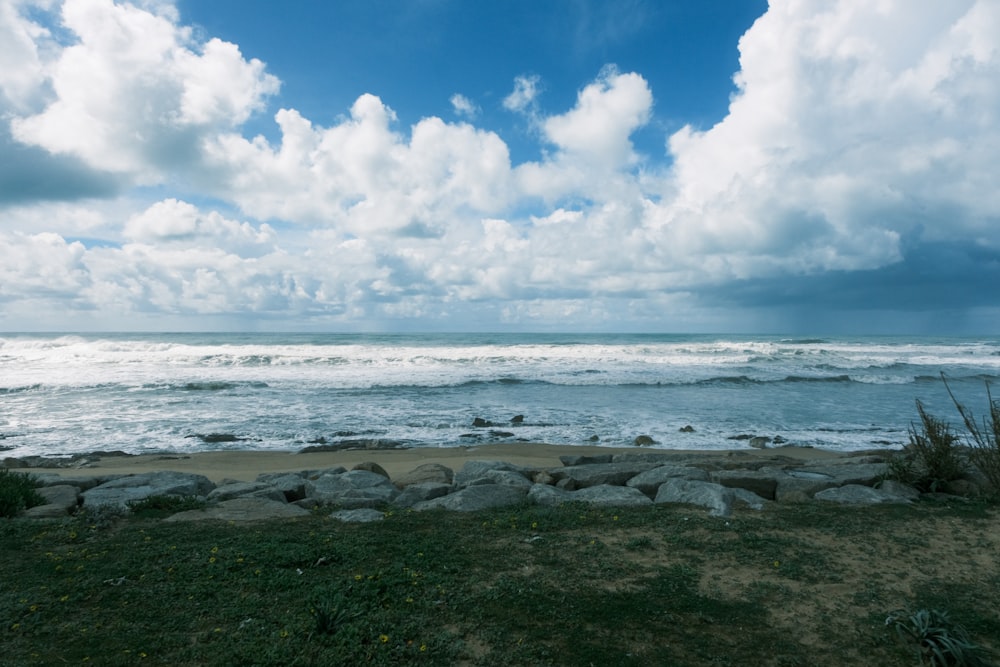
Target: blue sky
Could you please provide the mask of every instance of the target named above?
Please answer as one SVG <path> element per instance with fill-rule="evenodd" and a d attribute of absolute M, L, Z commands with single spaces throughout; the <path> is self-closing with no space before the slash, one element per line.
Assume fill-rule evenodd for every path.
<path fill-rule="evenodd" d="M 0 201 L 0 330 L 509 330 L 996 334 L 1000 325 L 1000 193 L 994 177 L 1000 160 L 1000 6 L 985 0 L 942 3 L 712 0 L 706 2 L 561 0 L 482 3 L 453 0 L 386 0 L 284 3 L 219 0 L 2 0 L 0 9 Z"/>

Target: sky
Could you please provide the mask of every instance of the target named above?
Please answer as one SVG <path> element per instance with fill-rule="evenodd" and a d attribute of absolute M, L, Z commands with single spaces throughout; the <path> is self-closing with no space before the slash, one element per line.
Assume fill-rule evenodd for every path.
<path fill-rule="evenodd" d="M 552 331 L 996 335 L 1000 324 L 1000 1 L 913 2 L 909 0 L 503 0 L 297 0 L 0 0 L 0 331 Z"/>

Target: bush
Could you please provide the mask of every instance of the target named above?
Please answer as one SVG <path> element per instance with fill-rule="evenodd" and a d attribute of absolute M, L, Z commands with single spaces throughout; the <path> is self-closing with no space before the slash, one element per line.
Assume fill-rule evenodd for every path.
<path fill-rule="evenodd" d="M 966 463 L 956 444 L 958 437 L 951 432 L 949 424 L 927 413 L 919 399 L 916 403 L 921 422 L 920 432 L 912 424 L 909 431 L 909 444 L 902 454 L 889 462 L 888 477 L 913 486 L 924 492 L 938 490 L 944 483 L 964 477 L 966 470 Z"/>
<path fill-rule="evenodd" d="M 886 619 L 886 624 L 894 627 L 899 638 L 907 642 L 915 643 L 921 665 L 926 664 L 934 666 L 970 666 L 987 665 L 982 649 L 972 642 L 962 626 L 952 623 L 947 612 L 935 610 L 922 609 L 915 612 L 895 612 Z"/>
<path fill-rule="evenodd" d="M 21 473 L 13 472 L 4 467 L 0 472 L 0 517 L 13 517 L 19 514 L 22 510 L 42 504 L 46 501 L 37 491 L 38 482 L 33 476 Z"/>
<path fill-rule="evenodd" d="M 991 394 L 989 384 L 986 385 L 990 416 L 988 421 L 984 418 L 981 425 L 977 423 L 972 412 L 957 401 L 946 381 L 945 385 L 951 398 L 960 414 L 971 438 L 968 443 L 970 449 L 969 456 L 972 462 L 984 475 L 995 493 L 1000 493 L 1000 400 L 994 400 Z"/>
<path fill-rule="evenodd" d="M 144 518 L 163 518 L 179 512 L 196 509 L 202 509 L 208 505 L 205 500 L 195 496 L 155 495 L 146 498 L 128 503 L 129 510 L 136 516 Z"/>

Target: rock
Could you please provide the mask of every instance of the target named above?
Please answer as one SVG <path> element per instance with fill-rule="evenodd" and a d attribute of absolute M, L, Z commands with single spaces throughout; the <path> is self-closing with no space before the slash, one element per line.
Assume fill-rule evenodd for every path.
<path fill-rule="evenodd" d="M 515 415 L 515 416 L 511 418 L 510 422 L 513 424 L 518 425 L 523 424 L 524 420 L 524 416 L 522 415 Z"/>
<path fill-rule="evenodd" d="M 221 502 L 205 508 L 180 512 L 164 519 L 164 521 L 173 522 L 212 520 L 243 522 L 277 519 L 285 519 L 310 516 L 309 510 L 290 504 L 262 498 L 248 497 L 242 497 Z"/>
<path fill-rule="evenodd" d="M 354 466 L 352 470 L 362 470 L 378 474 L 388 479 L 390 477 L 383 467 L 377 463 L 368 461 L 360 463 Z"/>
<path fill-rule="evenodd" d="M 82 493 L 84 504 L 94 506 L 109 504 L 124 507 L 130 502 L 139 501 L 156 495 L 193 496 L 204 497 L 216 487 L 208 478 L 201 475 L 169 471 L 163 471 L 123 476 L 109 481 Z"/>
<path fill-rule="evenodd" d="M 614 456 L 610 454 L 603 455 L 565 455 L 558 457 L 563 466 L 569 467 L 573 466 L 595 464 L 603 464 L 612 463 Z"/>
<path fill-rule="evenodd" d="M 287 502 L 294 502 L 306 498 L 306 479 L 299 475 L 289 473 L 287 474 L 266 474 L 258 475 L 257 481 L 267 483 L 280 491 Z"/>
<path fill-rule="evenodd" d="M 339 474 L 326 474 L 307 485 L 307 496 L 325 504 L 338 504 L 346 509 L 373 507 L 390 502 L 399 494 L 399 490 L 385 477 L 376 473 L 362 470 L 355 470 Z"/>
<path fill-rule="evenodd" d="M 535 484 L 529 490 L 527 497 L 528 501 L 534 504 L 544 506 L 557 506 L 567 502 L 572 502 L 573 498 L 573 493 L 553 486 L 540 484 Z"/>
<path fill-rule="evenodd" d="M 605 484 L 622 486 L 634 476 L 659 466 L 655 463 L 643 462 L 592 464 L 562 467 L 549 470 L 549 474 L 559 483 L 564 479 L 572 479 L 576 489 Z"/>
<path fill-rule="evenodd" d="M 551 485 L 555 484 L 556 480 L 546 471 L 541 470 L 531 473 L 531 481 L 536 484 Z"/>
<path fill-rule="evenodd" d="M 801 477 L 805 473 L 819 474 L 829 476 L 837 486 L 851 484 L 873 486 L 885 476 L 887 466 L 882 463 L 858 463 L 848 460 L 844 462 L 805 466 L 793 471 Z"/>
<path fill-rule="evenodd" d="M 748 443 L 750 447 L 761 449 L 765 449 L 772 440 L 768 437 L 762 436 L 758 436 L 750 439 Z"/>
<path fill-rule="evenodd" d="M 431 483 L 451 485 L 454 479 L 454 473 L 452 469 L 444 465 L 437 463 L 426 463 L 398 477 L 394 481 L 395 485 L 400 489 L 404 489 L 410 485 Z"/>
<path fill-rule="evenodd" d="M 583 502 L 593 505 L 605 507 L 644 506 L 653 504 L 651 499 L 636 488 L 624 486 L 604 485 L 598 485 L 585 488 L 572 493 L 572 500 Z"/>
<path fill-rule="evenodd" d="M 889 503 L 906 504 L 912 502 L 907 498 L 868 486 L 857 484 L 850 484 L 839 487 L 826 489 L 815 494 L 813 499 L 842 504 L 864 505 Z"/>
<path fill-rule="evenodd" d="M 513 471 L 523 474 L 529 471 L 523 467 L 500 461 L 486 460 L 475 460 L 471 461 L 466 461 L 462 468 L 454 477 L 454 484 L 458 487 L 463 487 L 468 485 L 475 480 L 485 478 L 487 472 L 492 470 Z"/>
<path fill-rule="evenodd" d="M 340 510 L 332 513 L 330 517 L 346 523 L 369 523 L 382 520 L 386 517 L 383 512 L 369 508 L 362 508 L 350 510 Z"/>
<path fill-rule="evenodd" d="M 695 480 L 669 479 L 661 485 L 654 500 L 656 504 L 667 503 L 674 503 L 695 505 L 707 508 L 712 516 L 726 517 L 731 515 L 734 496 L 733 490 L 716 483 Z"/>
<path fill-rule="evenodd" d="M 410 484 L 393 500 L 393 504 L 399 507 L 408 508 L 420 502 L 430 500 L 441 497 L 448 494 L 452 489 L 451 484 L 444 484 L 432 482 L 424 482 L 426 483 Z"/>
<path fill-rule="evenodd" d="M 412 507 L 415 511 L 422 511 L 439 508 L 457 511 L 476 511 L 513 505 L 523 502 L 527 494 L 527 488 L 496 484 L 486 484 L 470 486 L 451 494 L 434 499 L 418 503 Z"/>
<path fill-rule="evenodd" d="M 771 500 L 775 500 L 775 493 L 778 483 L 777 476 L 785 473 L 757 470 L 759 471 L 737 469 L 739 470 L 725 470 L 712 472 L 710 476 L 711 481 L 732 488 L 741 488 L 752 492 L 763 498 Z"/>
<path fill-rule="evenodd" d="M 288 500 L 283 492 L 271 484 L 263 482 L 237 482 L 220 485 L 210 492 L 206 499 L 210 501 L 224 501 L 240 497 L 251 497 L 264 498 L 284 503 Z"/>
<path fill-rule="evenodd" d="M 908 499 L 914 502 L 920 498 L 920 491 L 911 486 L 895 480 L 887 479 L 878 484 L 877 488 L 886 493 Z"/>
<path fill-rule="evenodd" d="M 679 429 L 679 432 L 684 433 L 694 433 L 695 431 L 694 427 L 690 425 L 685 425 Z"/>
<path fill-rule="evenodd" d="M 670 465 L 663 465 L 640 473 L 626 482 L 627 486 L 637 489 L 650 498 L 654 498 L 660 486 L 668 479 L 675 478 L 705 481 L 709 479 L 708 473 L 701 469 L 688 466 Z"/>
<path fill-rule="evenodd" d="M 653 445 L 658 444 L 651 436 L 645 435 L 639 435 L 634 439 L 633 444 L 636 446 L 649 446 Z"/>
<path fill-rule="evenodd" d="M 63 484 L 37 488 L 36 490 L 46 501 L 42 504 L 25 510 L 21 516 L 29 518 L 57 518 L 64 517 L 76 511 L 79 505 L 80 489 L 75 486 Z"/>
<path fill-rule="evenodd" d="M 477 481 L 521 487 L 528 489 L 533 485 L 533 482 L 521 472 L 506 470 L 491 470 L 486 472 L 484 477 L 480 480 L 475 480 Z"/>

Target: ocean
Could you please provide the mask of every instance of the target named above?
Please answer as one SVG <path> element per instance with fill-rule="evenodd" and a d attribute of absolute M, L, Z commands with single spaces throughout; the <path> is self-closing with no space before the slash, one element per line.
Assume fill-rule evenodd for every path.
<path fill-rule="evenodd" d="M 986 385 L 1000 379 L 1000 338 L 836 337 L 796 338 L 769 336 L 557 334 L 361 334 L 125 333 L 121 334 L 0 334 L 0 448 L 4 456 L 61 455 L 117 450 L 133 453 L 176 453 L 228 449 L 296 451 L 310 445 L 373 441 L 410 447 L 440 447 L 505 442 L 630 446 L 640 434 L 654 439 L 653 448 L 714 450 L 748 447 L 747 436 L 777 437 L 788 444 L 843 451 L 902 447 L 917 416 L 915 401 L 920 399 L 933 415 L 961 424 L 941 377 L 943 373 L 957 397 L 980 416 L 987 413 Z"/>

